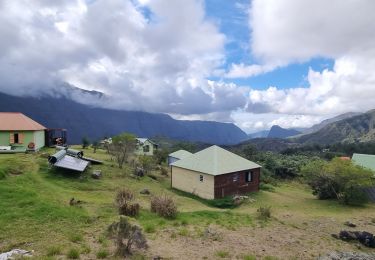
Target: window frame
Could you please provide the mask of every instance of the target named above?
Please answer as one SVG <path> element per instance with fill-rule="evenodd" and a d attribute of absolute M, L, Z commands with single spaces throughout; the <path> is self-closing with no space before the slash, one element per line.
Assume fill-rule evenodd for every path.
<path fill-rule="evenodd" d="M 245 179 L 246 183 L 250 183 L 253 182 L 253 171 L 247 171 L 245 174 Z"/>

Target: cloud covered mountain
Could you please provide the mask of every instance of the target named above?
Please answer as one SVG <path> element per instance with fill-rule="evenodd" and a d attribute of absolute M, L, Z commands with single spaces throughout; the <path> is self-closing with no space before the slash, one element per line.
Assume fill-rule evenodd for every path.
<path fill-rule="evenodd" d="M 160 135 L 175 139 L 218 144 L 235 144 L 247 139 L 247 134 L 233 124 L 229 123 L 224 123 L 204 121 L 192 121 L 176 120 L 165 114 L 154 114 L 145 112 L 125 111 L 108 109 L 95 107 L 78 103 L 65 96 L 60 95 L 56 97 L 50 95 L 46 95 L 39 97 L 18 97 L 0 93 L 0 111 L 17 112 L 21 112 L 29 116 L 49 128 L 66 128 L 68 131 L 69 144 L 76 144 L 81 142 L 81 138 L 85 136 L 92 140 L 97 140 L 106 136 L 110 136 L 125 132 L 130 132 L 142 137 L 151 137 Z M 84 95 L 98 95 L 98 93 L 84 92 Z"/>

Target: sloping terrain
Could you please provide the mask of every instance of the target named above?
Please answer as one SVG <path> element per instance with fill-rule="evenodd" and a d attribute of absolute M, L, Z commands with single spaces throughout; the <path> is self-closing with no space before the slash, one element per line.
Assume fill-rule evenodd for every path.
<path fill-rule="evenodd" d="M 345 142 L 349 143 L 356 142 L 366 142 L 375 141 L 375 110 L 371 110 L 366 113 L 355 116 L 335 122 L 329 124 L 324 127 L 318 131 L 313 133 L 301 136 L 291 139 L 292 140 L 301 143 L 333 144 L 334 143 Z"/>
<path fill-rule="evenodd" d="M 45 156 L 54 150 L 48 149 L 40 153 L 32 154 L 0 155 L 0 172 L 4 172 L 5 167 L 9 167 L 5 176 L 0 177 L 0 253 L 15 248 L 34 250 L 35 259 L 65 259 L 70 249 L 76 249 L 80 255 L 80 259 L 96 259 L 99 251 L 107 251 L 107 259 L 122 259 L 114 257 L 115 244 L 106 234 L 107 227 L 119 218 L 114 202 L 116 191 L 121 188 L 127 188 L 133 191 L 142 208 L 140 216 L 132 220 L 141 226 L 147 237 L 149 248 L 145 251 L 134 251 L 133 259 L 151 259 L 158 256 L 169 259 L 312 259 L 331 251 L 371 251 L 365 248 L 359 249 L 357 244 L 344 242 L 332 238 L 331 234 L 349 228 L 342 224 L 349 219 L 358 225 L 358 230 L 366 230 L 375 234 L 375 224 L 370 220 L 374 217 L 375 205 L 367 205 L 359 208 L 345 206 L 334 201 L 319 201 L 311 193 L 309 189 L 298 183 L 282 183 L 272 192 L 263 191 L 250 195 L 255 201 L 246 203 L 235 209 L 223 210 L 208 206 L 200 201 L 171 190 L 169 179 L 153 171 L 155 179 L 148 177 L 137 179 L 130 177 L 130 168 L 119 169 L 104 151 L 98 150 L 95 154 L 89 149 L 84 150 L 87 156 L 104 160 L 104 165 L 94 165 L 91 170 L 102 170 L 103 178 L 99 180 L 91 179 L 88 174 L 79 175 L 63 173 L 48 167 Z M 150 196 L 138 192 L 146 187 L 154 194 L 168 194 L 176 200 L 179 212 L 177 219 L 171 220 L 162 218 L 150 212 Z M 257 209 L 261 206 L 271 206 L 272 218 L 267 222 L 257 218 Z M 69 206 L 70 198 L 83 201 L 78 205 Z"/>

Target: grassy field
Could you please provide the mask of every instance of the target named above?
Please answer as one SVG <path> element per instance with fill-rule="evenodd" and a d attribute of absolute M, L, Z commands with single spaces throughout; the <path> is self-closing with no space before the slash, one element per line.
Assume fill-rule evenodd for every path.
<path fill-rule="evenodd" d="M 226 210 L 212 207 L 203 202 L 170 189 L 168 177 L 163 177 L 156 171 L 157 181 L 147 176 L 140 179 L 132 178 L 130 168 L 119 169 L 103 150 L 98 150 L 95 154 L 89 149 L 84 150 L 86 155 L 105 161 L 104 165 L 94 165 L 84 174 L 70 174 L 51 168 L 47 163 L 46 154 L 54 152 L 50 148 L 34 154 L 24 154 L 0 155 L 0 252 L 18 248 L 34 250 L 37 259 L 74 258 L 78 254 L 81 259 L 107 258 L 114 259 L 114 245 L 105 235 L 108 225 L 119 219 L 114 203 L 114 197 L 118 189 L 125 187 L 133 190 L 142 208 L 140 216 L 135 220 L 144 230 L 149 241 L 150 249 L 139 252 L 132 257 L 136 259 L 148 259 L 156 255 L 168 258 L 193 259 L 278 259 L 302 258 L 306 259 L 313 258 L 326 251 L 338 250 L 355 251 L 369 251 L 364 248 L 359 249 L 356 245 L 335 240 L 329 235 L 344 229 L 342 223 L 348 219 L 357 223 L 359 227 L 375 233 L 375 224 L 371 222 L 375 215 L 375 205 L 369 205 L 362 207 L 347 207 L 332 201 L 320 201 L 315 199 L 308 188 L 298 183 L 281 183 L 274 192 L 262 191 L 251 196 L 256 202 L 246 203 L 235 209 Z M 145 187 L 153 194 L 169 194 L 177 201 L 179 213 L 175 220 L 167 220 L 159 217 L 149 211 L 150 196 L 138 194 Z M 256 211 L 261 206 L 271 206 L 272 218 L 266 222 L 259 220 Z M 90 172 L 94 169 L 101 169 L 104 177 L 99 180 L 91 179 Z M 70 198 L 83 201 L 79 206 L 69 206 Z M 293 248 L 285 248 L 289 244 L 297 243 Z"/>

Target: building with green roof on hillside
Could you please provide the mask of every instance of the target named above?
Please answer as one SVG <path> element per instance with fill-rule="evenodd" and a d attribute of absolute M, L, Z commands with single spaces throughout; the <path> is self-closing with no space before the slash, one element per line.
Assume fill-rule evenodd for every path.
<path fill-rule="evenodd" d="M 259 190 L 260 172 L 261 166 L 215 145 L 201 151 L 181 159 L 171 164 L 171 187 L 190 193 L 206 199 L 212 199 L 221 198 L 232 195 L 240 195 Z"/>
<path fill-rule="evenodd" d="M 353 163 L 362 167 L 366 168 L 375 172 L 375 155 L 366 154 L 362 154 L 354 153 L 352 157 L 352 159 Z"/>

